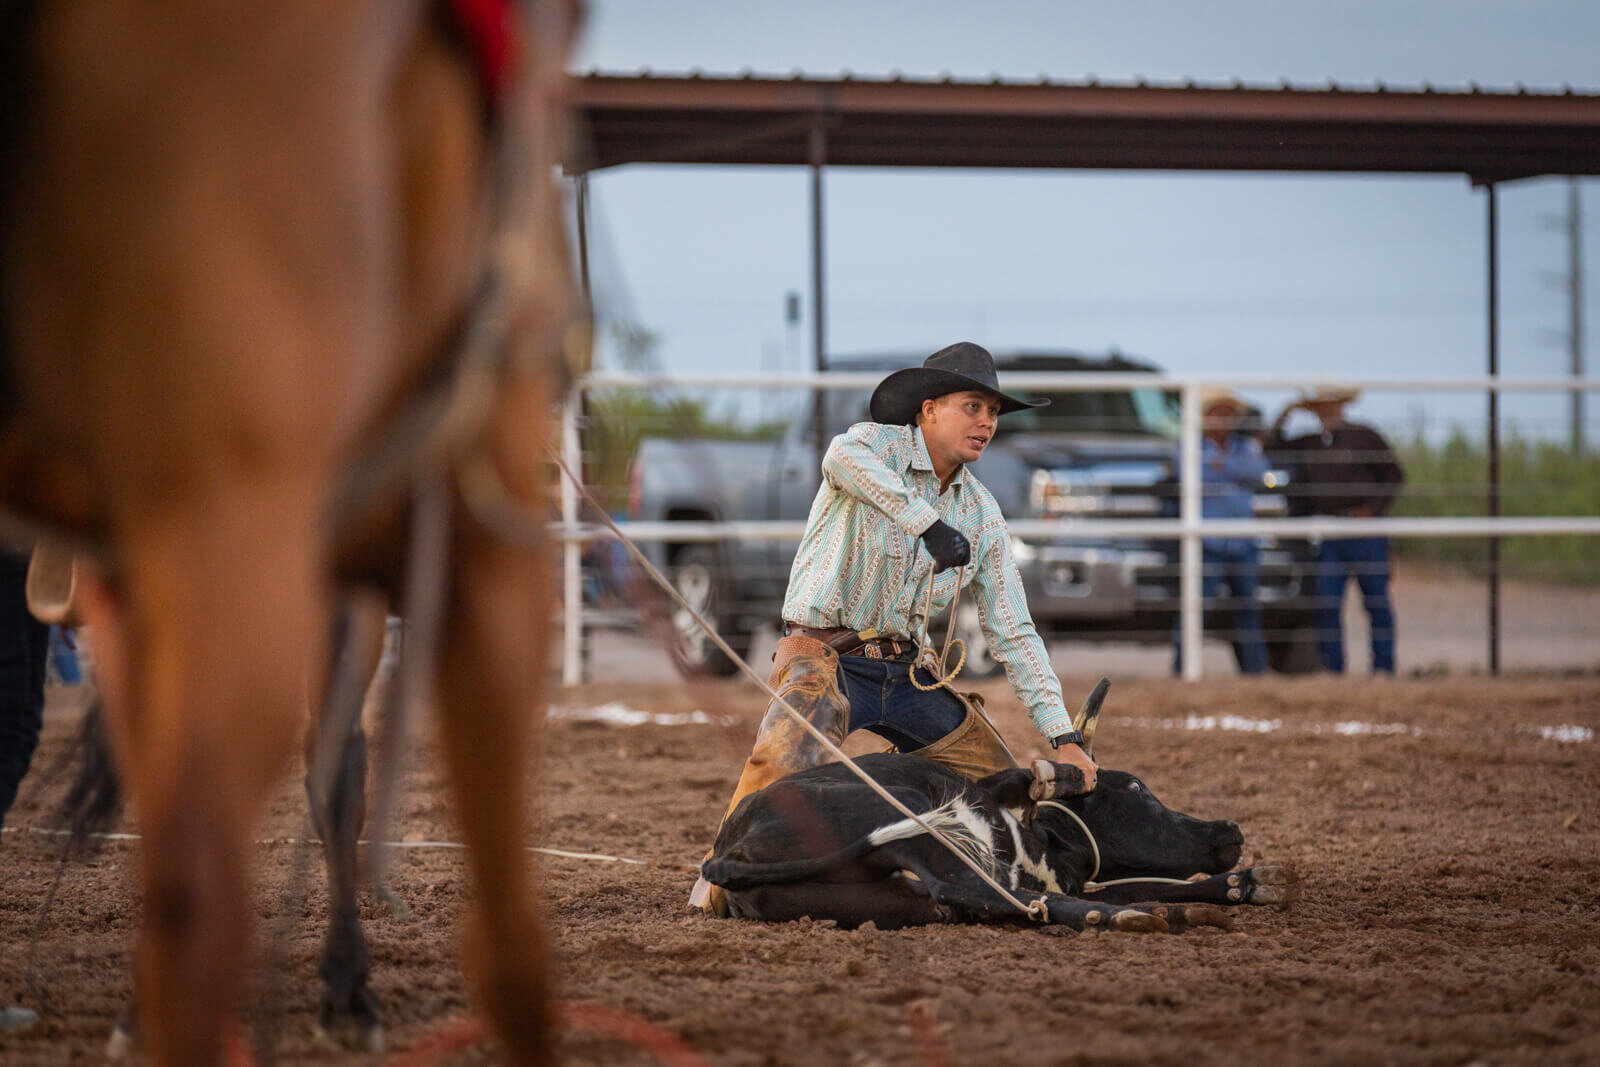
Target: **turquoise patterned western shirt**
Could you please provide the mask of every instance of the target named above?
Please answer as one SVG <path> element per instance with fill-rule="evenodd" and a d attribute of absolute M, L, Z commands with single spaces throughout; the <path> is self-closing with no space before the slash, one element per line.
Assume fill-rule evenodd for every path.
<path fill-rule="evenodd" d="M 963 598 L 971 597 L 990 648 L 1039 731 L 1048 739 L 1070 729 L 1070 719 L 1044 644 L 1031 619 L 1004 519 L 991 493 L 962 467 L 943 495 L 920 428 L 864 422 L 833 438 L 822 462 L 823 481 L 812 505 L 805 533 L 791 571 L 783 612 L 785 620 L 818 629 L 842 626 L 920 638 L 927 623 L 923 614 L 933 562 L 918 538 L 937 518 L 963 533 L 972 546 L 972 562 L 962 571 L 952 567 L 933 578 L 932 617 L 936 617 L 953 599 L 959 574 L 964 574 Z"/>

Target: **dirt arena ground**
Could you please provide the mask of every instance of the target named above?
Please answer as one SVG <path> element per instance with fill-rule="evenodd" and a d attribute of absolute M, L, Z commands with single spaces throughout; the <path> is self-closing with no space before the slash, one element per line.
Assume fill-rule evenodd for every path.
<path fill-rule="evenodd" d="M 541 857 L 561 996 L 621 1008 L 675 1033 L 710 1064 L 1419 1063 L 1592 1063 L 1600 1058 L 1600 781 L 1594 734 L 1600 727 L 1600 677 L 1547 675 L 1506 678 L 1215 680 L 1192 686 L 1161 678 L 1115 680 L 1096 750 L 1103 764 L 1140 773 L 1167 803 L 1204 816 L 1237 818 L 1247 833 L 1246 857 L 1291 863 L 1303 877 L 1303 899 L 1288 909 L 1240 909 L 1230 931 L 1203 929 L 1180 935 L 1076 934 L 1041 928 L 934 928 L 889 932 L 707 919 L 684 909 L 685 892 L 759 719 L 759 702 L 743 684 L 615 686 L 558 691 L 543 758 L 540 846 L 640 860 L 632 863 Z M 58 786 L 30 776 L 0 846 L 0 997 L 46 1011 L 32 1030 L 0 1037 L 0 1063 L 94 1063 L 126 993 L 136 917 L 135 843 L 110 842 L 93 861 L 68 867 L 47 918 L 40 915 L 57 869 L 60 842 L 40 833 Z M 393 887 L 413 913 L 402 920 L 372 900 L 365 907 L 392 1050 L 403 1050 L 472 1009 L 455 961 L 457 921 L 470 895 L 459 851 L 417 846 L 396 852 Z M 271 940 L 253 999 L 253 1023 L 278 1063 L 383 1062 L 320 1049 L 310 1040 L 324 883 L 312 848 L 281 843 L 259 845 L 263 884 L 255 914 Z M 396 836 L 413 845 L 459 839 L 425 745 L 405 783 Z M 567 1033 L 560 1051 L 575 1064 L 654 1063 L 614 1036 Z M 48 768 L 76 725 L 75 690 L 53 691 L 38 768 Z M 305 835 L 304 802 L 289 781 L 260 832 L 264 841 Z M 1040 747 L 1002 682 L 986 685 L 999 726 L 1027 753 Z M 491 1049 L 477 1049 L 450 1062 L 496 1062 Z M 1071 677 L 1068 693 L 1086 693 L 1093 677 Z"/>

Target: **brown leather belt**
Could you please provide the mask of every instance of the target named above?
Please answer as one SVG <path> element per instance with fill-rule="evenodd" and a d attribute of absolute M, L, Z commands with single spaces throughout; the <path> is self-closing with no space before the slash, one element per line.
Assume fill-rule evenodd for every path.
<path fill-rule="evenodd" d="M 917 650 L 915 643 L 909 639 L 898 635 L 877 635 L 875 631 L 856 631 L 848 627 L 826 628 L 813 628 L 787 621 L 782 626 L 783 635 L 800 634 L 822 642 L 832 648 L 841 655 L 859 656 L 872 659 L 907 663 L 914 661 Z"/>

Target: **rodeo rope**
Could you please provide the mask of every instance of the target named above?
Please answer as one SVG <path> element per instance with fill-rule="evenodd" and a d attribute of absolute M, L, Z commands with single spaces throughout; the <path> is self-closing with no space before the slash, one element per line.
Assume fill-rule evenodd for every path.
<path fill-rule="evenodd" d="M 772 698 L 773 702 L 891 807 L 923 829 L 1012 906 L 1039 922 L 1048 922 L 1048 911 L 1043 898 L 1026 905 L 944 835 L 886 790 L 805 717 L 795 710 L 740 656 L 722 638 L 697 610 L 686 602 L 668 580 L 633 543 L 565 463 L 563 457 L 548 443 L 544 450 L 608 528 L 657 585 L 681 607 L 685 609 L 730 661 Z M 460 488 L 470 510 L 479 521 L 508 540 L 523 544 L 544 543 L 543 527 L 531 524 L 483 455 L 478 455 L 460 470 Z"/>
<path fill-rule="evenodd" d="M 1047 807 L 1061 811 L 1070 816 L 1082 831 L 1092 851 L 1094 862 L 1093 869 L 1084 882 L 1082 888 L 1084 892 L 1094 892 L 1113 886 L 1129 884 L 1187 884 L 1185 880 L 1155 876 L 1141 877 L 1132 877 L 1099 882 L 1094 880 L 1100 869 L 1101 858 L 1096 839 L 1086 823 L 1078 814 L 1069 807 L 1056 801 L 1044 800 L 1036 802 L 1037 807 Z"/>
<path fill-rule="evenodd" d="M 967 654 L 967 642 L 954 637 L 957 613 L 965 568 L 963 564 L 958 571 L 955 591 L 949 609 L 949 615 L 943 647 L 935 662 L 928 637 L 933 595 L 934 571 L 930 568 L 929 578 L 923 613 L 923 631 L 917 659 L 908 670 L 908 677 L 914 688 L 924 692 L 930 692 L 949 685 L 959 674 L 964 665 Z M 952 642 L 961 645 L 961 653 L 956 665 L 948 674 L 944 674 Z M 923 666 L 936 681 L 930 685 L 924 685 L 917 680 L 915 673 L 917 666 Z M 929 662 L 922 663 L 925 656 Z"/>

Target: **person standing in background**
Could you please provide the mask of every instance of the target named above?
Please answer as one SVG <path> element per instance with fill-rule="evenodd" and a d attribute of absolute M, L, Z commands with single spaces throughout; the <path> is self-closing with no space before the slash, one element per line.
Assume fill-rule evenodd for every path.
<path fill-rule="evenodd" d="M 1200 400 L 1202 425 L 1201 448 L 1202 518 L 1207 519 L 1253 518 L 1255 495 L 1260 488 L 1268 465 L 1260 443 L 1251 435 L 1240 432 L 1240 421 L 1249 408 L 1231 389 L 1205 389 Z M 1268 666 L 1259 600 L 1260 552 L 1256 539 L 1248 537 L 1206 538 L 1202 542 L 1201 603 L 1215 605 L 1220 588 L 1226 584 L 1233 605 L 1232 641 L 1241 674 L 1264 674 Z M 1181 634 L 1175 623 L 1173 674 L 1183 673 Z"/>
<path fill-rule="evenodd" d="M 1373 427 L 1345 421 L 1345 407 L 1359 396 L 1359 390 L 1325 388 L 1306 393 L 1286 407 L 1269 430 L 1265 447 L 1294 464 L 1299 490 L 1292 495 L 1302 514 L 1364 518 L 1388 515 L 1404 482 L 1403 470 L 1387 440 Z M 1346 584 L 1353 577 L 1359 587 L 1370 624 L 1373 673 L 1395 674 L 1395 622 L 1389 595 L 1389 541 L 1385 536 L 1325 538 L 1318 553 L 1314 614 L 1323 668 L 1341 674 L 1345 668 L 1341 610 Z M 1289 416 L 1298 409 L 1311 413 L 1321 424 L 1320 431 L 1290 438 L 1283 431 Z"/>

